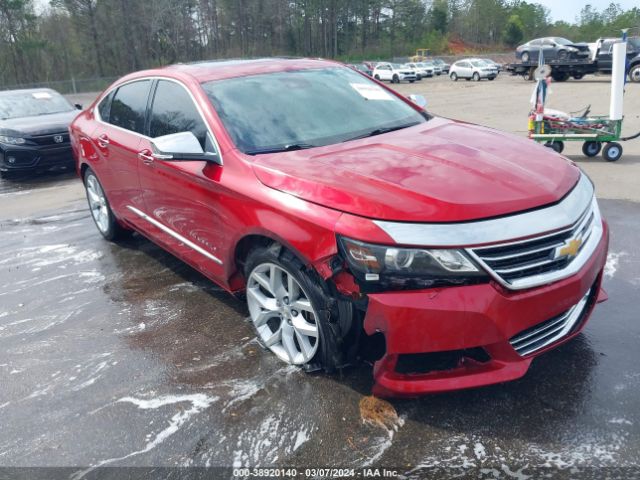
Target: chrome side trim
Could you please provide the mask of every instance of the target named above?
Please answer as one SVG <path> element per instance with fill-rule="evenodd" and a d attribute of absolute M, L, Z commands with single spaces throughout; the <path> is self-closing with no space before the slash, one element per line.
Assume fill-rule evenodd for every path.
<path fill-rule="evenodd" d="M 157 227 L 177 240 L 183 243 L 192 249 L 213 261 L 221 265 L 224 263 L 221 260 L 201 247 L 174 231 L 155 219 L 146 214 L 133 206 L 127 205 L 128 209 L 140 217 Z"/>
<path fill-rule="evenodd" d="M 384 231 L 398 244 L 428 247 L 442 247 L 471 246 L 484 244 L 499 243 L 530 236 L 535 236 L 572 225 L 584 214 L 594 196 L 594 188 L 587 176 L 583 174 L 572 191 L 560 202 L 550 207 L 493 219 L 451 224 L 419 223 L 406 223 L 374 220 L 374 223 Z"/>
<path fill-rule="evenodd" d="M 513 280 L 507 282 L 481 259 L 472 249 L 464 249 L 468 254 L 499 283 L 507 289 L 516 290 L 520 290 L 534 287 L 555 282 L 569 277 L 579 272 L 585 264 L 591 257 L 599 244 L 604 230 L 597 201 L 594 196 L 589 207 L 593 209 L 593 226 L 586 242 L 576 256 L 565 268 L 558 270 Z"/>

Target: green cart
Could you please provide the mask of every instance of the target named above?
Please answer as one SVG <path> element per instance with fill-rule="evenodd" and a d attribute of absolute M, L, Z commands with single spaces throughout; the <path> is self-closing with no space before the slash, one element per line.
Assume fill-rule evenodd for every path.
<path fill-rule="evenodd" d="M 529 137 L 536 141 L 540 142 L 560 153 L 563 152 L 565 141 L 578 141 L 583 142 L 582 151 L 587 157 L 593 157 L 602 151 L 602 155 L 604 159 L 611 162 L 616 161 L 622 156 L 623 149 L 619 142 L 627 139 L 621 139 L 622 120 L 612 120 L 607 116 L 588 116 L 584 115 L 580 117 L 570 117 L 546 112 L 542 120 L 530 119 L 529 126 Z"/>

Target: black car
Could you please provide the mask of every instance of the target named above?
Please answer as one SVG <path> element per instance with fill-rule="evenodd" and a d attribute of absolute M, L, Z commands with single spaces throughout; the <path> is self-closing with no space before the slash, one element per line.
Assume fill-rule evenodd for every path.
<path fill-rule="evenodd" d="M 516 58 L 520 59 L 524 64 L 533 61 L 537 61 L 540 53 L 542 50 L 545 60 L 587 59 L 590 54 L 589 46 L 585 43 L 575 43 L 565 38 L 559 37 L 546 37 L 532 40 L 516 48 Z"/>
<path fill-rule="evenodd" d="M 0 176 L 5 177 L 14 172 L 74 166 L 69 137 L 68 126 L 77 115 L 80 105 L 72 105 L 56 91 L 49 89 L 30 89 L 28 90 L 13 90 L 0 92 Z"/>

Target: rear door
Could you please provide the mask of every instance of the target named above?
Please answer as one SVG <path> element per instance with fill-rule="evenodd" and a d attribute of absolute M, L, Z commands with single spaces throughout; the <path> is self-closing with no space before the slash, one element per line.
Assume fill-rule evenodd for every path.
<path fill-rule="evenodd" d="M 138 168 L 138 153 L 145 126 L 145 117 L 152 81 L 148 79 L 131 82 L 120 86 L 105 99 L 105 103 L 99 105 L 96 117 L 98 126 L 92 134 L 91 140 L 100 160 L 97 174 L 106 191 L 107 196 L 112 208 L 119 217 L 135 220 L 126 205 L 142 205 Z"/>
<path fill-rule="evenodd" d="M 159 79 L 154 87 L 151 100 L 147 127 L 148 137 L 143 139 L 139 146 L 140 168 L 140 184 L 144 199 L 144 209 L 137 209 L 133 212 L 146 220 L 145 230 L 184 260 L 213 277 L 222 278 L 223 273 L 220 249 L 222 235 L 219 204 L 221 166 L 201 161 L 160 160 L 153 157 L 152 138 L 189 131 L 195 135 L 204 151 L 219 153 L 204 119 L 193 98 L 183 84 L 171 80 Z"/>

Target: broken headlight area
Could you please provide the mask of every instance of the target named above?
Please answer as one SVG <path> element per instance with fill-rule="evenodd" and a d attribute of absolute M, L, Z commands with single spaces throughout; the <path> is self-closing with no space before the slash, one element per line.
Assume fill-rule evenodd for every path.
<path fill-rule="evenodd" d="M 339 248 L 342 256 L 363 292 L 372 292 L 388 290 L 418 289 L 484 283 L 489 281 L 489 276 L 462 251 L 455 249 L 419 249 L 371 244 L 343 237 L 338 237 Z"/>

